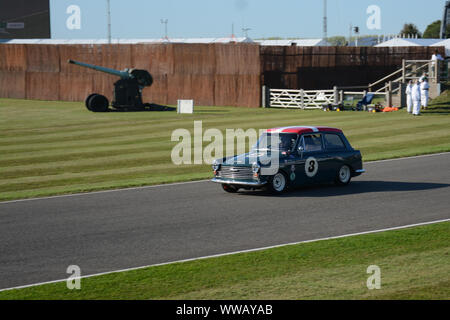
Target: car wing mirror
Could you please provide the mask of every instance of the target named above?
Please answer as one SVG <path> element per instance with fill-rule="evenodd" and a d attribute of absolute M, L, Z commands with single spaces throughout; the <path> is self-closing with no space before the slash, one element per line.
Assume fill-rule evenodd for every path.
<path fill-rule="evenodd" d="M 298 154 L 301 155 L 302 155 L 304 151 L 304 147 L 303 146 L 299 146 L 298 149 Z"/>

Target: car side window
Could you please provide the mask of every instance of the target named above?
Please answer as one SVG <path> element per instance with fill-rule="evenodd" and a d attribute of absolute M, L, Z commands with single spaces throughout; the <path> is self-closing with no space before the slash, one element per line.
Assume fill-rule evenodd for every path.
<path fill-rule="evenodd" d="M 314 134 L 310 135 L 307 135 L 303 136 L 304 146 L 305 153 L 306 152 L 313 152 L 320 151 L 322 150 L 322 146 L 321 135 L 319 134 Z"/>
<path fill-rule="evenodd" d="M 340 150 L 345 149 L 345 145 L 340 136 L 336 134 L 325 134 L 324 137 L 324 141 L 326 149 L 336 150 Z"/>

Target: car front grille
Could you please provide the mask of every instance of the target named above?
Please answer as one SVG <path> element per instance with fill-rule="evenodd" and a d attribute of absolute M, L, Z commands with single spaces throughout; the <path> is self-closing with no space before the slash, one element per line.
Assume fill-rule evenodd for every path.
<path fill-rule="evenodd" d="M 218 177 L 233 179 L 252 179 L 253 177 L 252 167 L 240 167 L 226 166 L 222 166 L 221 171 L 220 169 Z"/>

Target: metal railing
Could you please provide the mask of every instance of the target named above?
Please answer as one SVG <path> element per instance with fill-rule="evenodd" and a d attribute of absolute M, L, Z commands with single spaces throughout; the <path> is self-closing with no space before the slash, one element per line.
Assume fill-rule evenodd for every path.
<path fill-rule="evenodd" d="M 403 72 L 403 69 L 400 69 L 396 71 L 375 82 L 374 83 L 370 83 L 368 86 L 369 91 L 372 91 L 374 87 L 384 82 L 385 83 L 387 83 L 385 82 L 393 77 L 393 76 Z M 385 89 L 383 86 L 381 89 L 376 90 L 376 92 L 378 92 Z M 396 79 L 402 79 L 400 78 L 402 77 L 398 78 Z"/>
<path fill-rule="evenodd" d="M 440 68 L 441 62 L 436 60 L 405 60 L 405 58 L 402 62 L 402 68 L 399 69 L 377 81 L 368 85 L 369 91 L 381 92 L 388 89 L 388 83 L 391 82 L 396 83 L 401 82 L 405 82 L 408 80 L 414 80 L 420 78 L 423 74 L 427 73 L 428 79 L 436 83 L 440 81 L 441 76 L 440 72 Z M 382 87 L 375 90 L 375 87 L 383 83 L 385 84 Z M 402 75 L 399 77 L 395 77 L 400 74 Z M 393 89 L 396 91 L 399 89 Z"/>

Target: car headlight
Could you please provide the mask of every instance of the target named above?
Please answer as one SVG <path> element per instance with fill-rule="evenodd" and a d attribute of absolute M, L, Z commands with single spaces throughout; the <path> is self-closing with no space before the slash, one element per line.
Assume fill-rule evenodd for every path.
<path fill-rule="evenodd" d="M 212 165 L 212 167 L 214 171 L 218 171 L 219 170 L 221 165 L 220 165 L 215 159 Z"/>
<path fill-rule="evenodd" d="M 252 172 L 255 174 L 259 173 L 259 172 L 261 168 L 261 166 L 257 163 L 253 163 L 252 168 Z"/>

